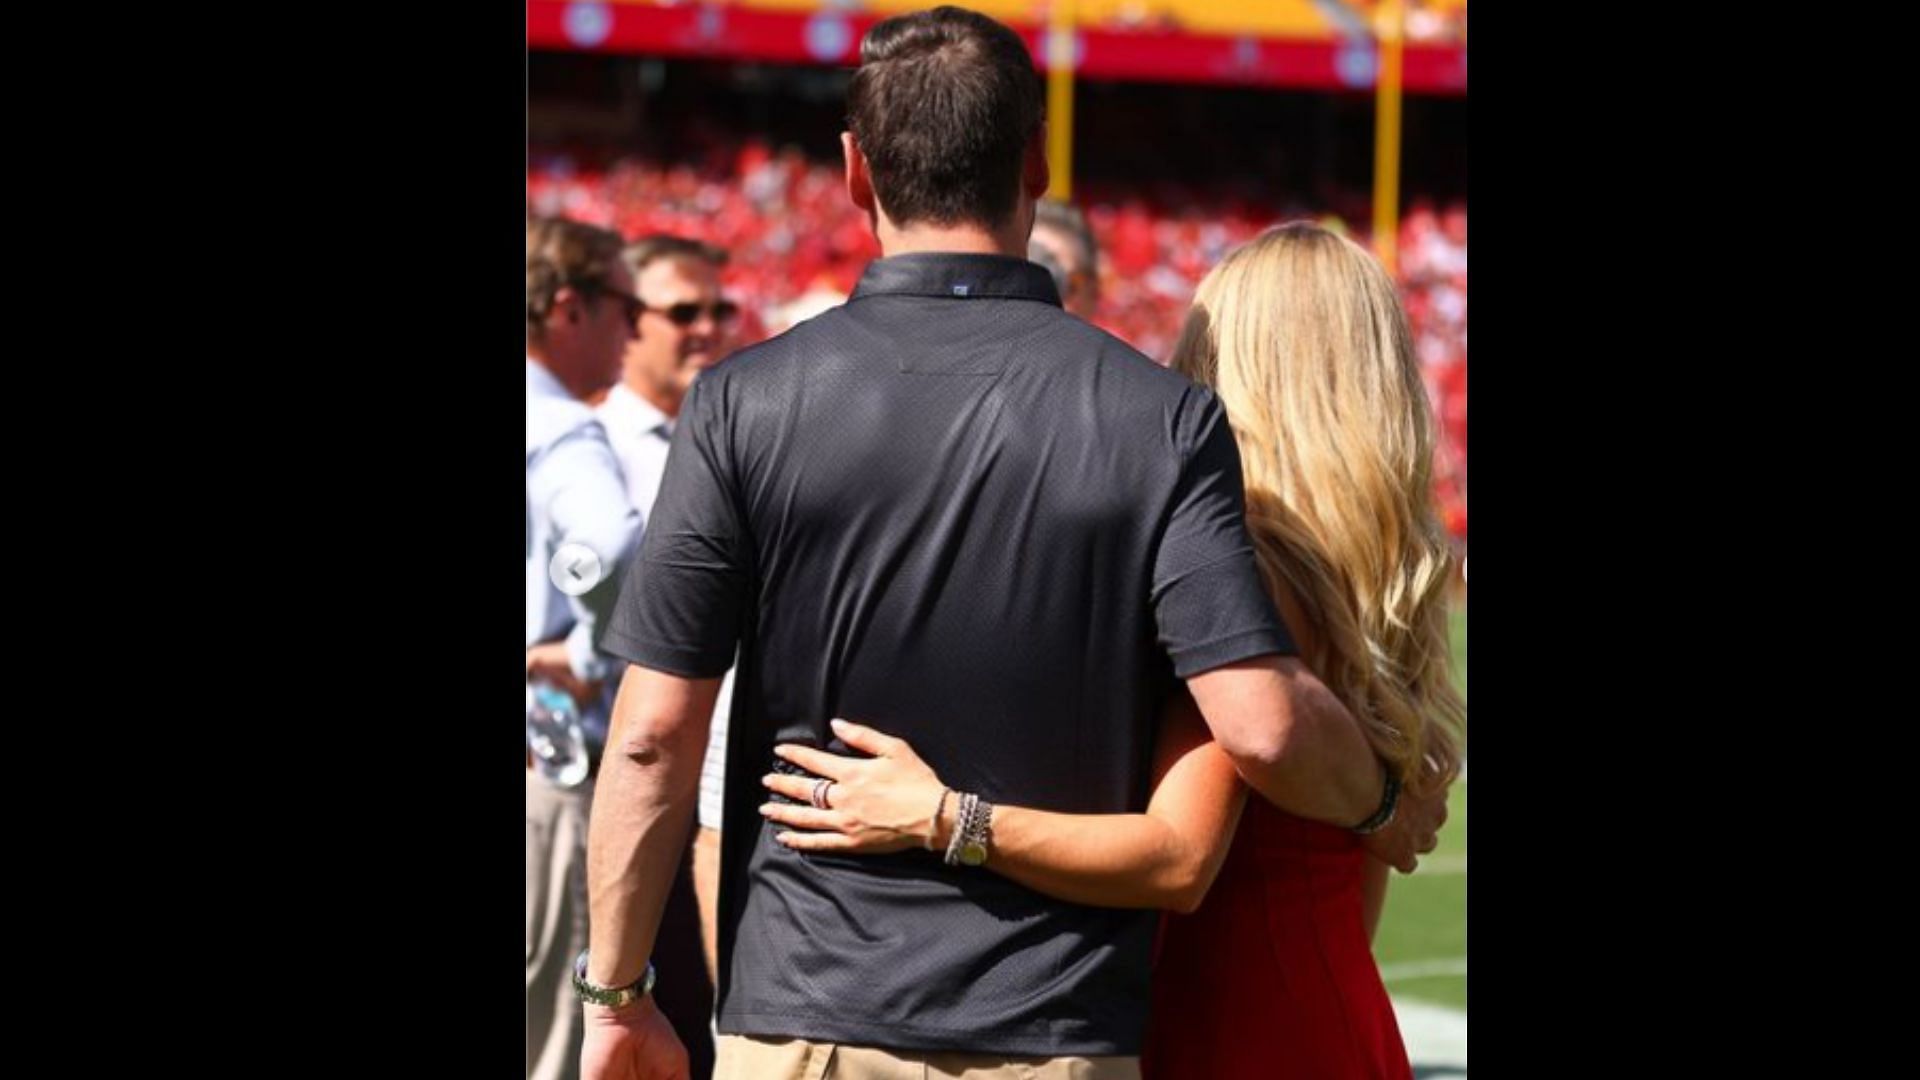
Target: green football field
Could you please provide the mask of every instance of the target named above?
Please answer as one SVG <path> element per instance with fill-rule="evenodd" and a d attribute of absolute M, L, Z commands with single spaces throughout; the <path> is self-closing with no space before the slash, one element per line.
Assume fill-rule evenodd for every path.
<path fill-rule="evenodd" d="M 1464 779 L 1454 785 L 1449 797 L 1449 815 L 1435 852 L 1424 858 L 1413 876 L 1393 875 L 1382 920 L 1373 948 L 1388 990 L 1396 998 L 1416 999 L 1457 1009 L 1466 1008 L 1466 903 L 1467 785 Z M 1463 605 L 1452 613 L 1450 628 L 1454 677 L 1463 694 L 1466 689 L 1466 614 Z"/>

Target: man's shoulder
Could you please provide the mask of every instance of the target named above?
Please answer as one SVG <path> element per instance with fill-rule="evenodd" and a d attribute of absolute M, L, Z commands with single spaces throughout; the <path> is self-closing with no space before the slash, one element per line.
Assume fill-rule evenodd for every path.
<path fill-rule="evenodd" d="M 1056 316 L 1060 329 L 1073 353 L 1103 365 L 1102 374 L 1110 373 L 1144 389 L 1155 391 L 1171 398 L 1179 398 L 1195 387 L 1191 380 L 1154 360 L 1124 340 L 1097 325 L 1064 311 L 1057 311 Z"/>
<path fill-rule="evenodd" d="M 765 378 L 778 376 L 784 367 L 784 362 L 796 356 L 801 339 L 796 337 L 796 332 L 818 319 L 800 324 L 781 333 L 734 351 L 701 374 L 695 385 L 724 385 L 742 382 L 750 383 Z"/>
<path fill-rule="evenodd" d="M 1076 371 L 1085 384 L 1098 386 L 1105 405 L 1132 405 L 1121 412 L 1140 412 L 1162 420 L 1203 411 L 1214 395 L 1178 372 L 1163 366 L 1119 337 L 1057 307 L 1020 300 L 983 298 L 964 302 L 1017 304 L 1024 310 L 1021 330 L 1009 325 L 1008 334 L 1041 342 L 1039 364 Z M 884 346 L 870 320 L 862 320 L 850 303 L 829 310 L 768 339 L 736 351 L 701 376 L 709 395 L 731 398 L 739 391 L 780 391 L 827 356 L 860 354 Z M 910 334 L 906 329 L 887 328 L 885 334 Z M 924 337 L 911 343 L 913 347 L 924 347 Z"/>
<path fill-rule="evenodd" d="M 588 438 L 606 441 L 605 429 L 591 407 L 579 401 L 552 397 L 530 398 L 526 407 L 526 427 L 527 451 L 529 459 L 569 438 Z"/>
<path fill-rule="evenodd" d="M 1216 394 L 1211 389 L 1156 361 L 1113 334 L 1063 310 L 1059 314 L 1059 359 L 1083 365 L 1107 415 L 1117 420 L 1148 425 L 1169 437 L 1169 449 L 1184 457 L 1206 430 L 1223 416 Z"/>

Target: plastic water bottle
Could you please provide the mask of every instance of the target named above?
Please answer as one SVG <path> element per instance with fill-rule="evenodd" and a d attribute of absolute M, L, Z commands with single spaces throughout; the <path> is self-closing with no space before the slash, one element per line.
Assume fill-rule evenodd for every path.
<path fill-rule="evenodd" d="M 579 711 L 570 694 L 542 678 L 527 682 L 526 743 L 533 756 L 535 769 L 550 782 L 562 788 L 573 788 L 584 782 L 590 770 L 589 756 Z"/>

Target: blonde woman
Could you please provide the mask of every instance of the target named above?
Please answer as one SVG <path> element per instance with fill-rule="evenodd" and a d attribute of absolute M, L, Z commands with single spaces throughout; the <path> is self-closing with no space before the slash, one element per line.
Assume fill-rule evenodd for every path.
<path fill-rule="evenodd" d="M 761 812 L 783 826 L 778 841 L 798 850 L 836 853 L 897 851 L 915 844 L 954 854 L 984 838 L 988 869 L 1058 898 L 1100 906 L 1169 908 L 1156 961 L 1144 1070 L 1151 1078 L 1409 1077 L 1411 1069 L 1369 947 L 1384 900 L 1388 867 L 1369 857 L 1357 832 L 1292 816 L 1249 794 L 1183 694 L 1165 708 L 1153 792 L 1143 815 L 1069 815 L 1016 806 L 993 806 L 986 836 L 962 819 L 962 803 L 904 741 L 835 720 L 841 743 L 875 757 L 860 760 L 793 745 L 779 748 L 781 757 L 832 783 L 823 810 L 772 802 Z M 1390 279 L 1364 249 L 1316 225 L 1275 228 L 1232 254 L 1203 280 L 1176 349 L 1174 367 L 1221 396 L 1244 461 L 1249 531 L 1266 585 L 1314 673 L 1362 719 L 1375 750 L 1409 798 L 1440 799 L 1458 772 L 1465 704 L 1449 682 L 1445 598 L 1450 549 L 1429 498 L 1434 429 L 1405 317 Z M 771 775 L 766 786 L 801 803 L 821 797 L 822 780 Z"/>

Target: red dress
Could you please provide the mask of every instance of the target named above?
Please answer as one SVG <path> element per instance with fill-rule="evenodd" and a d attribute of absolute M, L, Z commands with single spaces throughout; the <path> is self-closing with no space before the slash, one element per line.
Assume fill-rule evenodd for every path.
<path fill-rule="evenodd" d="M 1154 965 L 1152 1008 L 1143 1065 L 1144 1080 L 1235 1080 L 1239 1078 L 1302 1080 L 1411 1080 L 1409 1060 L 1364 930 L 1361 887 L 1364 853 L 1352 832 L 1291 816 L 1251 796 L 1222 870 L 1198 912 L 1164 917 Z"/>

